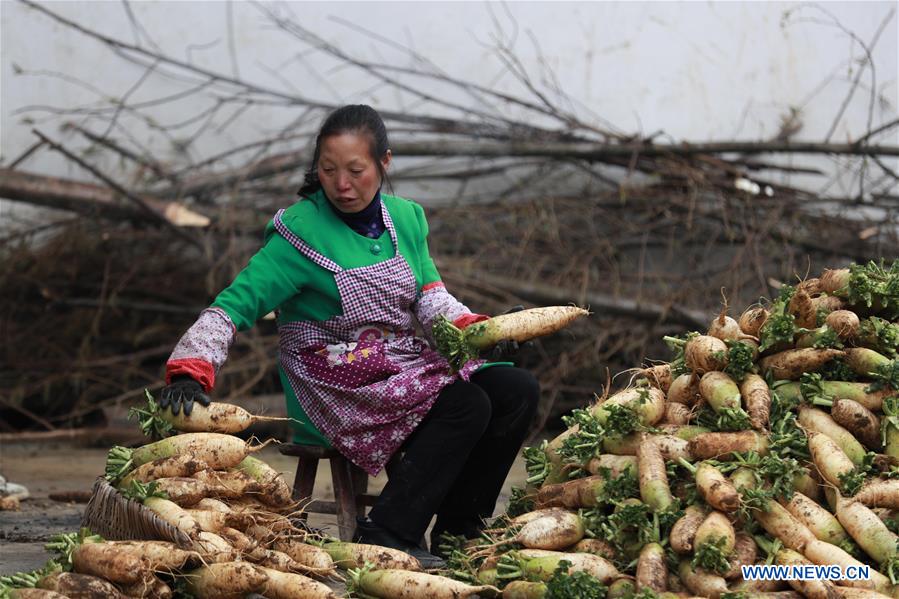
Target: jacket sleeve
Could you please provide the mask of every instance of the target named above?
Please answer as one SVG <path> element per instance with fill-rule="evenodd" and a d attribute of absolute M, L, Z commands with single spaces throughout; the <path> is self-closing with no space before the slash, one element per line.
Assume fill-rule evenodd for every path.
<path fill-rule="evenodd" d="M 299 292 L 302 285 L 295 277 L 288 276 L 288 272 L 298 273 L 301 269 L 290 269 L 291 264 L 303 257 L 284 238 L 276 234 L 271 234 L 263 247 L 252 257 L 247 265 L 227 288 L 220 292 L 210 307 L 202 312 L 197 320 L 179 340 L 166 365 L 166 383 L 170 383 L 172 376 L 186 374 L 201 383 L 208 393 L 214 386 L 216 374 L 227 359 L 228 352 L 237 331 L 249 329 L 260 318 Z"/>
<path fill-rule="evenodd" d="M 474 313 L 466 306 L 458 300 L 447 290 L 429 253 L 428 246 L 428 226 L 422 207 L 414 203 L 420 232 L 419 256 L 421 267 L 423 284 L 419 292 L 419 296 L 413 305 L 413 311 L 426 334 L 430 337 L 430 332 L 435 319 L 441 315 L 452 321 L 461 328 L 490 317 Z"/>

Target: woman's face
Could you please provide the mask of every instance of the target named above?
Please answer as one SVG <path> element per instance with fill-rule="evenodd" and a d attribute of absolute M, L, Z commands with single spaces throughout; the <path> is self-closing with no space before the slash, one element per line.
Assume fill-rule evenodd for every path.
<path fill-rule="evenodd" d="M 380 173 L 377 164 L 370 155 L 370 138 L 366 135 L 354 133 L 345 133 L 322 139 L 319 159 L 317 167 L 319 180 L 328 199 L 339 211 L 346 213 L 356 213 L 366 208 L 371 202 L 381 183 Z M 391 154 L 389 149 L 381 162 L 385 172 L 391 161 Z"/>

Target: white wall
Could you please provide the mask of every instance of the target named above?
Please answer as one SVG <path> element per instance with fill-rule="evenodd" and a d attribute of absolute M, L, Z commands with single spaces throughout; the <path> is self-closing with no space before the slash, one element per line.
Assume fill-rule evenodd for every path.
<path fill-rule="evenodd" d="M 496 38 L 508 42 L 539 85 L 543 74 L 531 34 L 568 95 L 578 101 L 577 112 L 586 120 L 627 132 L 664 130 L 672 139 L 759 139 L 773 136 L 789 107 L 801 108 L 804 127 L 798 137 L 816 141 L 825 135 L 849 89 L 863 52 L 832 20 L 869 42 L 896 2 L 825 2 L 819 8 L 780 2 L 611 3 L 351 2 L 339 3 L 295 2 L 276 6 L 291 11 L 299 22 L 350 53 L 407 67 L 410 57 L 333 19 L 340 18 L 412 48 L 451 75 L 516 93 L 524 93 L 495 55 Z M 69 108 L 97 101 L 97 94 L 48 75 L 15 75 L 16 66 L 31 72 L 55 71 L 86 81 L 108 96 L 121 96 L 142 76 L 142 70 L 119 59 L 101 45 L 18 2 L 2 1 L 0 46 L 2 157 L 7 164 L 35 140 L 18 110 L 35 104 Z M 371 92 L 372 81 L 350 69 L 333 70 L 334 62 L 275 29 L 252 4 L 239 2 L 231 5 L 239 74 L 262 85 L 329 102 L 367 101 L 379 107 L 439 112 L 381 88 Z M 189 44 L 195 45 L 190 60 L 227 75 L 233 73 L 228 47 L 227 4 L 223 2 L 133 2 L 130 7 L 146 31 L 167 54 L 187 60 Z M 897 19 L 894 15 L 875 48 L 876 84 L 875 125 L 897 117 Z M 137 37 L 120 2 L 43 2 L 47 7 L 86 26 L 132 43 Z M 257 138 L 296 117 L 297 107 L 260 111 L 221 135 L 210 135 L 196 148 L 196 156 Z M 834 142 L 855 139 L 867 130 L 870 76 L 866 73 L 834 136 Z M 58 157 L 44 152 L 22 168 L 78 177 L 83 174 Z M 131 98 L 153 98 L 178 86 L 151 78 Z M 48 112 L 29 112 L 42 130 L 58 139 L 68 139 Z M 160 135 L 132 127 L 139 139 L 166 153 L 170 146 Z M 160 121 L 174 122 L 197 109 L 184 105 L 159 114 Z M 897 144 L 896 129 L 880 142 Z"/>

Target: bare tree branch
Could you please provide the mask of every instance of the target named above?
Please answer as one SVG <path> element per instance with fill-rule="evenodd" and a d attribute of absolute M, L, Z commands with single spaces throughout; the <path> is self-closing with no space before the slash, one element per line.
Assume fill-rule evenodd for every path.
<path fill-rule="evenodd" d="M 108 185 L 97 185 L 74 180 L 51 177 L 0 167 L 0 197 L 46 207 L 65 210 L 92 217 L 100 217 L 115 220 L 129 220 L 139 222 L 159 222 L 160 217 L 172 223 L 194 222 L 193 226 L 203 222 L 210 220 L 174 202 L 144 196 L 140 199 L 153 214 L 149 215 L 146 210 L 120 202 L 121 195 Z"/>

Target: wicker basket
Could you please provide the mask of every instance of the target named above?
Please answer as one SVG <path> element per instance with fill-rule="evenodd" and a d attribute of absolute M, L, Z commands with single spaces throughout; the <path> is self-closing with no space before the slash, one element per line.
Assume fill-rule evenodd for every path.
<path fill-rule="evenodd" d="M 91 498 L 87 505 L 82 518 L 82 526 L 90 528 L 92 532 L 100 535 L 109 540 L 159 540 L 170 541 L 184 548 L 190 548 L 191 540 L 185 532 L 163 520 L 152 511 L 136 501 L 126 498 L 100 476 L 93 486 Z"/>

